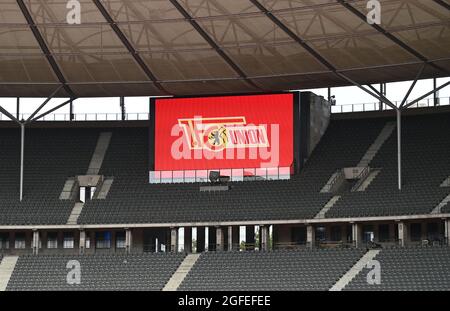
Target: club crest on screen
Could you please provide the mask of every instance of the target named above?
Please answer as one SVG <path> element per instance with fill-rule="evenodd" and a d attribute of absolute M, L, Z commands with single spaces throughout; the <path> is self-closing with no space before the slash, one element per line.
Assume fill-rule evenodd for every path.
<path fill-rule="evenodd" d="M 270 147 L 266 127 L 261 125 L 247 124 L 245 116 L 238 117 L 212 117 L 208 118 L 198 117 L 186 119 L 178 119 L 178 123 L 182 128 L 190 149 L 205 149 L 213 151 L 220 151 L 227 148 Z"/>

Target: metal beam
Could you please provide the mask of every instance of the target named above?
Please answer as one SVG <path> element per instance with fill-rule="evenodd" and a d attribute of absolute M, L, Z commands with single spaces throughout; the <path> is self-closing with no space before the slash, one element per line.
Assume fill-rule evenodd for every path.
<path fill-rule="evenodd" d="M 426 65 L 425 62 L 421 67 L 418 73 L 404 97 L 400 105 L 400 109 L 402 109 L 408 98 L 410 94 L 414 88 L 418 80 L 422 74 L 423 71 Z"/>
<path fill-rule="evenodd" d="M 35 111 L 34 111 L 26 121 L 26 123 L 29 123 L 38 112 L 52 99 L 63 86 L 61 85 L 43 102 Z"/>
<path fill-rule="evenodd" d="M 63 85 L 64 89 L 70 97 L 75 97 L 75 95 L 71 88 L 68 86 L 66 80 L 55 59 L 51 53 L 46 43 L 32 17 L 28 9 L 23 0 L 16 0 L 18 5 L 28 24 L 43 53 L 60 83 Z"/>
<path fill-rule="evenodd" d="M 401 162 L 402 157 L 401 148 L 401 109 L 397 109 L 396 111 L 397 123 L 397 154 L 398 174 L 398 189 L 401 190 L 402 186 L 402 173 L 401 169 L 402 167 Z"/>
<path fill-rule="evenodd" d="M 77 98 L 73 98 L 68 100 L 67 100 L 61 104 L 55 107 L 40 115 L 36 117 L 29 122 L 31 122 L 35 121 L 41 118 L 46 116 L 47 115 L 64 106 L 76 99 Z"/>
<path fill-rule="evenodd" d="M 319 62 L 328 69 L 336 75 L 341 78 L 360 88 L 361 89 L 379 100 L 380 101 L 386 103 L 386 105 L 390 106 L 394 109 L 397 109 L 395 105 L 393 104 L 383 96 L 379 96 L 377 91 L 374 93 L 365 88 L 360 84 L 340 72 L 329 62 L 319 53 L 312 48 L 308 43 L 296 34 L 280 21 L 276 16 L 257 0 L 248 0 L 268 17 L 271 21 L 287 34 L 290 37 L 301 46 Z"/>
<path fill-rule="evenodd" d="M 21 122 L 19 120 L 10 113 L 4 108 L 1 105 L 0 108 L 0 112 L 1 112 L 13 121 L 19 124 L 20 126 Z"/>
<path fill-rule="evenodd" d="M 178 11 L 192 26 L 199 34 L 217 53 L 236 73 L 250 85 L 256 88 L 256 89 L 263 90 L 261 87 L 254 83 L 236 63 L 222 50 L 219 46 L 207 33 L 193 18 L 184 8 L 177 0 L 169 0 L 172 4 Z"/>
<path fill-rule="evenodd" d="M 370 84 L 368 84 L 368 87 L 383 100 L 382 102 L 386 103 L 386 104 L 394 109 L 397 109 L 396 105 L 390 101 L 390 100 L 386 98 L 382 92 L 378 91 L 375 87 Z"/>
<path fill-rule="evenodd" d="M 20 195 L 20 201 L 24 200 L 23 199 L 23 191 L 24 171 L 24 154 L 25 134 L 25 124 L 23 123 L 20 124 L 21 130 L 21 146 L 20 165 L 20 192 L 19 197 Z"/>
<path fill-rule="evenodd" d="M 430 62 L 426 57 L 416 50 L 410 46 L 405 43 L 401 40 L 377 24 L 374 23 L 369 25 L 390 40 L 414 56 L 421 61 L 425 63 L 430 63 L 430 67 L 431 66 L 438 70 L 447 73 L 449 72 L 447 70 L 435 64 Z M 362 20 L 362 21 L 367 22 L 367 17 L 361 12 L 350 4 L 348 0 L 336 0 L 340 4 L 353 14 Z"/>
<path fill-rule="evenodd" d="M 409 103 L 404 106 L 404 108 L 407 108 L 421 100 L 432 94 L 433 94 L 443 88 L 444 88 L 450 84 L 450 81 L 447 82 L 431 91 L 416 99 Z"/>
<path fill-rule="evenodd" d="M 161 92 L 167 95 L 171 94 L 161 85 L 161 84 L 158 80 L 154 73 L 153 73 L 139 54 L 138 52 L 133 46 L 110 15 L 106 9 L 103 5 L 100 0 L 92 0 L 95 5 L 105 19 L 126 48 L 137 63 L 146 75 Z"/>
<path fill-rule="evenodd" d="M 440 5 L 446 9 L 450 11 L 450 4 L 449 4 L 446 2 L 442 0 L 432 0 L 439 5 Z"/>

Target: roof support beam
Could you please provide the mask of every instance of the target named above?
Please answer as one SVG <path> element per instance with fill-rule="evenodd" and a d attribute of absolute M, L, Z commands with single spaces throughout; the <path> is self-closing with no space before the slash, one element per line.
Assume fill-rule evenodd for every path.
<path fill-rule="evenodd" d="M 28 9 L 23 0 L 16 0 L 18 5 L 28 24 L 43 53 L 57 78 L 62 85 L 63 85 L 64 89 L 69 96 L 74 97 L 75 95 L 71 88 L 67 84 L 66 80 L 55 59 L 51 53 L 46 43 L 32 17 Z"/>
<path fill-rule="evenodd" d="M 27 123 L 29 123 L 37 120 L 51 113 L 68 104 L 75 100 L 77 98 L 72 98 L 70 99 L 65 101 L 61 104 L 55 107 L 40 115 L 34 118 L 30 121 L 27 121 Z"/>
<path fill-rule="evenodd" d="M 450 10 L 450 4 L 449 4 L 443 0 L 432 0 L 436 3 L 442 6 L 448 10 Z"/>
<path fill-rule="evenodd" d="M 427 58 L 416 50 L 411 47 L 389 32 L 377 24 L 374 23 L 369 26 L 371 26 L 380 33 L 393 42 L 414 56 L 421 61 L 425 63 L 430 63 L 430 67 L 431 66 L 438 70 L 443 72 L 448 73 L 448 71 L 435 64 L 430 62 Z M 337 0 L 340 4 L 353 14 L 366 23 L 367 19 L 365 15 L 349 3 L 348 4 L 348 0 Z"/>
<path fill-rule="evenodd" d="M 192 26 L 203 38 L 219 55 L 236 73 L 250 85 L 257 89 L 262 90 L 261 88 L 250 79 L 248 77 L 242 69 L 222 50 L 219 46 L 207 33 L 193 18 L 184 8 L 177 0 L 169 0 L 172 4 L 179 12 Z"/>
<path fill-rule="evenodd" d="M 306 41 L 301 38 L 291 30 L 285 25 L 274 15 L 265 7 L 257 0 L 248 0 L 262 12 L 275 24 L 300 45 L 317 60 L 331 71 L 336 75 L 352 84 L 356 86 L 365 92 L 394 109 L 398 109 L 395 105 L 384 96 L 374 89 L 372 89 L 376 92 L 372 92 L 358 83 L 337 70 L 333 65 L 329 62 L 319 53 L 306 43 Z"/>
<path fill-rule="evenodd" d="M 0 108 L 0 112 L 7 116 L 9 118 L 13 121 L 19 124 L 20 126 L 21 122 L 18 120 L 19 119 L 15 117 L 4 108 L 1 105 Z"/>
<path fill-rule="evenodd" d="M 153 83 L 163 94 L 170 95 L 170 93 L 164 88 L 139 54 L 138 52 L 129 41 L 127 37 L 124 34 L 103 5 L 100 0 L 92 0 L 95 5 L 105 19 L 118 37 L 130 53 L 131 55 L 146 75 Z"/>
<path fill-rule="evenodd" d="M 442 85 L 436 88 L 431 91 L 416 99 L 403 106 L 403 109 L 405 109 L 425 98 L 430 95 L 435 93 L 441 89 L 445 88 L 446 87 L 450 84 L 450 80 Z"/>
<path fill-rule="evenodd" d="M 402 109 L 402 108 L 406 102 L 410 94 L 414 88 L 418 80 L 422 74 L 424 69 L 426 65 L 425 62 L 421 67 L 415 79 L 412 83 L 410 87 L 404 97 L 400 105 L 400 109 Z"/>
<path fill-rule="evenodd" d="M 37 113 L 52 99 L 63 86 L 61 85 L 43 102 L 35 111 L 34 111 L 26 121 L 26 123 L 30 122 Z"/>
<path fill-rule="evenodd" d="M 370 84 L 368 84 L 368 87 L 379 96 L 382 100 L 379 101 L 386 104 L 389 106 L 394 109 L 397 109 L 396 105 L 393 103 L 388 99 L 387 99 L 385 95 Z"/>

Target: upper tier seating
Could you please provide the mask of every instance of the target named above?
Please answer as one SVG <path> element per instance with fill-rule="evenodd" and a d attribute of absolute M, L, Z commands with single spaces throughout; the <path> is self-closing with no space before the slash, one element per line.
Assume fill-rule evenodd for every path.
<path fill-rule="evenodd" d="M 0 128 L 0 224 L 7 225 L 52 224 L 65 224 L 74 205 L 74 200 L 59 200 L 59 196 L 68 177 L 86 173 L 99 133 L 98 129 L 62 129 L 54 128 L 50 129 L 32 128 L 26 130 L 25 139 L 24 178 L 24 197 L 22 203 L 19 200 L 20 144 L 20 129 Z"/>
<path fill-rule="evenodd" d="M 181 285 L 179 290 L 197 290 L 201 291 L 214 290 L 327 290 L 358 261 L 365 251 L 360 249 L 330 249 L 326 250 L 310 250 L 259 252 L 208 252 L 202 254 Z"/>
<path fill-rule="evenodd" d="M 74 256 L 60 255 L 44 255 L 34 256 L 30 255 L 20 256 L 7 287 L 8 291 L 65 290 L 111 290 L 161 290 L 186 256 L 182 253 L 146 253 L 142 254 L 121 255 L 114 254 Z M 72 270 L 67 268 L 67 263 L 72 260 L 76 260 L 80 263 L 81 273 L 81 284 L 67 284 L 67 273 Z"/>
<path fill-rule="evenodd" d="M 326 217 L 353 217 L 422 214 L 429 214 L 450 192 L 450 188 L 438 187 L 450 174 L 450 122 L 450 113 L 405 117 L 402 120 L 402 190 L 398 192 L 397 167 L 397 138 L 394 132 L 381 148 L 370 165 L 374 168 L 381 168 L 381 171 L 376 178 L 364 192 L 353 192 L 345 193 L 337 203 L 326 213 Z"/>
<path fill-rule="evenodd" d="M 94 200 L 86 203 L 79 220 L 79 224 L 98 223 L 143 223 L 209 221 L 224 221 L 286 219 L 301 219 L 314 217 L 333 195 L 318 192 L 338 168 L 355 165 L 363 155 L 384 125 L 384 120 L 376 120 L 333 121 L 324 137 L 311 156 L 301 174 L 288 181 L 270 181 L 232 182 L 230 191 L 207 193 L 199 191 L 199 184 L 148 184 L 148 130 L 144 128 L 115 130 L 101 170 L 101 174 L 114 177 L 114 183 L 106 200 Z"/>
<path fill-rule="evenodd" d="M 430 290 L 440 291 L 443 290 L 450 290 L 450 248 L 446 246 L 444 247 L 421 247 L 401 248 L 383 249 L 374 259 L 379 261 L 381 266 L 381 284 L 376 284 L 372 285 L 367 282 L 367 275 L 370 270 L 365 267 L 343 290 L 349 290 L 378 291 L 385 290 L 394 291 L 415 290 L 413 291 Z"/>

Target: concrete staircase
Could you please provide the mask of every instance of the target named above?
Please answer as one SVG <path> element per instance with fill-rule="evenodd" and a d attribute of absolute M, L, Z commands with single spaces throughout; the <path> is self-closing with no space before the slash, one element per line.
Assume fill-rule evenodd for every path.
<path fill-rule="evenodd" d="M 17 263 L 19 257 L 17 256 L 4 256 L 0 264 L 0 292 L 6 290 L 8 284 L 15 267 Z"/>
<path fill-rule="evenodd" d="M 102 132 L 99 136 L 96 147 L 90 162 L 86 175 L 98 175 L 101 167 L 112 136 L 112 132 Z"/>
<path fill-rule="evenodd" d="M 441 184 L 440 187 L 450 187 L 450 176 L 444 180 Z"/>
<path fill-rule="evenodd" d="M 353 267 L 349 270 L 331 287 L 329 291 L 340 291 L 346 287 L 363 269 L 367 264 L 369 262 L 375 258 L 380 252 L 382 250 L 369 250 L 368 252 L 363 255 Z"/>
<path fill-rule="evenodd" d="M 62 191 L 59 198 L 61 200 L 68 200 L 73 198 L 73 192 L 76 182 L 76 178 L 72 177 L 69 177 L 66 181 L 65 183 Z"/>
<path fill-rule="evenodd" d="M 378 136 L 372 144 L 368 149 L 360 161 L 356 166 L 359 167 L 367 167 L 373 159 L 383 144 L 390 136 L 396 127 L 396 123 L 394 122 L 388 122 L 381 131 Z"/>
<path fill-rule="evenodd" d="M 113 177 L 106 177 L 103 182 L 98 192 L 94 195 L 94 199 L 106 199 L 107 196 L 113 183 L 114 179 Z"/>
<path fill-rule="evenodd" d="M 448 204 L 449 204 L 450 200 L 450 194 L 449 194 L 432 210 L 431 214 L 437 214 L 441 213 L 441 209 Z"/>
<path fill-rule="evenodd" d="M 345 175 L 342 169 L 340 169 L 333 173 L 327 182 L 320 191 L 322 193 L 330 193 L 340 186 L 345 179 Z"/>
<path fill-rule="evenodd" d="M 336 202 L 342 197 L 338 195 L 336 195 L 332 197 L 324 206 L 314 218 L 317 219 L 321 219 L 325 218 L 325 214 L 327 213 L 329 209 L 333 207 Z"/>
<path fill-rule="evenodd" d="M 176 291 L 180 285 L 194 265 L 200 256 L 200 254 L 188 254 L 175 272 L 169 280 L 162 290 L 163 291 Z"/>
<path fill-rule="evenodd" d="M 352 191 L 365 191 L 376 177 L 380 172 L 380 170 L 378 169 L 372 169 L 368 175 L 362 180 L 355 185 L 356 187 L 353 188 Z"/>
<path fill-rule="evenodd" d="M 76 202 L 74 206 L 69 217 L 67 221 L 67 225 L 76 225 L 77 223 L 77 221 L 81 213 L 84 206 L 84 203 L 80 202 Z"/>

